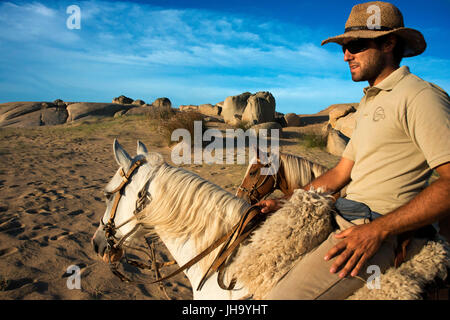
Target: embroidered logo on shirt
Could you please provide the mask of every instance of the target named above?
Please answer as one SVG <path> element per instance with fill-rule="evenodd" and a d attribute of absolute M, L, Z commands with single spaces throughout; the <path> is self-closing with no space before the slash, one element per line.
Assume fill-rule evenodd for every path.
<path fill-rule="evenodd" d="M 385 119 L 385 113 L 383 108 L 382 107 L 378 107 L 374 112 L 373 117 L 373 121 L 377 121 Z"/>

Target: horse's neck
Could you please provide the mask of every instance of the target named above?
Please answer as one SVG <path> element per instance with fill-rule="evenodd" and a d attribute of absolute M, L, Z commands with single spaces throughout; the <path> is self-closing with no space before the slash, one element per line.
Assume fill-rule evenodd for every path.
<path fill-rule="evenodd" d="M 308 184 L 315 178 L 319 175 L 318 170 L 314 170 L 314 163 L 313 163 L 301 157 L 285 155 L 287 156 L 281 157 L 281 164 L 279 172 L 280 190 L 285 194 L 292 194 L 295 189 L 301 188 Z M 290 172 L 287 168 L 293 166 L 293 160 L 298 168 L 295 172 Z M 284 185 L 284 191 L 281 185 Z"/>
<path fill-rule="evenodd" d="M 220 288 L 217 283 L 217 273 L 210 276 L 200 291 L 196 290 L 200 282 L 204 275 L 201 267 L 197 264 L 196 264 L 184 271 L 190 282 L 193 290 L 194 299 L 238 299 L 246 295 L 248 293 L 245 289 L 229 291 Z M 202 251 L 198 248 L 197 241 L 190 237 L 186 237 L 184 241 L 180 240 L 180 237 L 175 235 L 171 235 L 163 230 L 163 226 L 154 225 L 155 230 L 179 266 L 183 266 Z M 152 183 L 149 187 L 149 192 L 152 188 Z"/>
<path fill-rule="evenodd" d="M 221 289 L 218 285 L 217 280 L 217 273 L 212 274 L 205 283 L 200 291 L 197 291 L 197 287 L 204 275 L 198 265 L 195 265 L 184 271 L 191 284 L 193 292 L 193 298 L 196 300 L 232 300 L 239 299 L 247 295 L 247 290 L 243 289 L 230 291 Z M 179 266 L 182 266 L 187 263 L 199 253 L 193 241 L 189 240 L 182 244 L 181 245 L 177 239 L 168 238 L 162 234 L 159 236 Z"/>

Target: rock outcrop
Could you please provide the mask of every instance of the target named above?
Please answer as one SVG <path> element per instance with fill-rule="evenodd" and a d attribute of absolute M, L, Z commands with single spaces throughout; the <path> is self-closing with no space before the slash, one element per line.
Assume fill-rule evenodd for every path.
<path fill-rule="evenodd" d="M 344 151 L 349 140 L 349 138 L 343 135 L 338 131 L 332 128 L 329 128 L 329 130 L 327 140 L 327 152 L 337 156 L 342 156 L 343 151 Z"/>
<path fill-rule="evenodd" d="M 64 105 L 60 107 L 59 105 L 49 102 L 12 102 L 8 103 L 0 104 L 0 127 L 34 127 L 46 125 L 53 125 L 65 123 L 68 117 L 68 113 Z"/>
<path fill-rule="evenodd" d="M 242 121 L 252 124 L 257 124 L 269 122 L 273 122 L 275 118 L 275 100 L 273 96 L 270 92 L 258 92 L 255 94 L 250 96 L 247 100 L 247 104 L 244 111 L 242 115 Z"/>
<path fill-rule="evenodd" d="M 282 126 L 277 122 L 264 122 L 266 123 L 257 124 L 252 126 L 251 129 L 254 129 L 256 134 L 259 135 L 260 130 L 263 129 L 267 130 L 266 132 L 268 137 L 270 137 L 272 133 L 271 131 L 272 129 L 279 130 L 278 135 L 279 138 L 283 137 L 282 136 Z"/>
<path fill-rule="evenodd" d="M 171 108 L 172 106 L 172 104 L 169 98 L 163 97 L 161 98 L 157 98 L 152 104 L 153 106 L 158 107 L 164 107 Z"/>
<path fill-rule="evenodd" d="M 68 116 L 67 120 L 68 122 L 77 120 L 81 118 L 84 118 L 92 116 L 103 117 L 113 117 L 118 111 L 123 110 L 127 110 L 133 107 L 129 104 L 125 105 L 114 103 L 83 103 L 78 103 L 70 104 L 67 108 Z"/>
<path fill-rule="evenodd" d="M 348 104 L 339 104 L 334 107 L 334 108 L 330 110 L 329 115 L 329 122 L 334 129 L 334 127 L 336 123 L 336 121 L 340 118 L 344 117 L 350 113 L 356 112 L 356 108 L 352 105 Z"/>
<path fill-rule="evenodd" d="M 224 101 L 221 114 L 223 117 L 225 122 L 231 125 L 235 125 L 241 121 L 241 117 L 247 105 L 247 99 L 252 95 L 250 92 L 246 92 L 239 95 L 227 97 Z"/>
<path fill-rule="evenodd" d="M 349 138 L 351 137 L 356 125 L 356 114 L 357 113 L 353 112 L 348 114 L 347 115 L 336 120 L 335 124 L 334 129 L 340 132 Z"/>
<path fill-rule="evenodd" d="M 131 104 L 133 103 L 133 99 L 130 98 L 123 95 L 117 97 L 112 100 L 112 103 L 119 104 Z"/>
<path fill-rule="evenodd" d="M 143 100 L 138 99 L 136 100 L 135 100 L 131 103 L 134 105 L 142 106 L 146 104 Z"/>
<path fill-rule="evenodd" d="M 297 114 L 293 113 L 289 113 L 283 116 L 286 122 L 286 126 L 291 127 L 296 127 L 301 126 L 301 119 Z"/>
<path fill-rule="evenodd" d="M 151 105 L 141 105 L 143 106 L 133 107 L 124 112 L 124 115 L 142 115 L 149 114 L 153 108 L 153 106 Z"/>
<path fill-rule="evenodd" d="M 358 103 L 350 103 L 348 104 L 338 104 L 332 105 L 324 110 L 328 111 L 329 117 L 328 125 L 328 129 L 327 150 L 328 152 L 337 156 L 341 156 L 352 134 L 356 124 L 356 112 L 358 107 Z"/>
<path fill-rule="evenodd" d="M 207 116 L 217 116 L 221 114 L 222 108 L 217 106 L 214 106 L 210 104 L 203 104 L 198 106 L 197 111 Z"/>

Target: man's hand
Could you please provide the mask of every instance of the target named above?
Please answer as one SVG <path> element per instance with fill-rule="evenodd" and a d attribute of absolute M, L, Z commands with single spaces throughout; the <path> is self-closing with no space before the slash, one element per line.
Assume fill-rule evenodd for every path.
<path fill-rule="evenodd" d="M 262 200 L 256 204 L 262 207 L 261 212 L 264 213 L 269 213 L 273 212 L 277 210 L 281 207 L 279 201 L 276 199 L 271 199 L 267 200 Z"/>
<path fill-rule="evenodd" d="M 335 235 L 336 239 L 344 239 L 329 250 L 324 259 L 329 260 L 337 255 L 337 257 L 330 270 L 331 273 L 334 273 L 343 266 L 343 268 L 339 274 L 339 277 L 344 278 L 350 271 L 352 276 L 356 276 L 367 261 L 377 252 L 381 245 L 388 235 L 388 233 L 378 228 L 374 223 L 368 223 L 370 224 L 359 225 L 351 227 Z"/>

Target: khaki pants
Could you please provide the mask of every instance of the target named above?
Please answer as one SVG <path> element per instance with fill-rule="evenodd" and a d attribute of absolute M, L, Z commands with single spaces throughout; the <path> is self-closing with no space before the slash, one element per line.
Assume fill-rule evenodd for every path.
<path fill-rule="evenodd" d="M 371 265 L 376 265 L 380 268 L 381 274 L 394 264 L 396 242 L 396 237 L 390 237 L 382 244 L 378 252 L 369 260 L 356 277 L 347 276 L 341 279 L 338 275 L 340 270 L 333 274 L 329 271 L 336 257 L 328 261 L 324 261 L 324 257 L 329 250 L 341 240 L 334 237 L 337 232 L 333 232 L 329 236 L 322 244 L 307 254 L 300 260 L 293 267 L 278 283 L 267 296 L 266 299 L 275 300 L 302 300 L 325 299 L 329 300 L 344 299 L 351 295 L 354 291 L 365 285 L 367 280 L 374 272 L 367 273 L 367 267 Z M 359 219 L 349 222 L 337 214 L 335 217 L 340 230 L 344 230 L 356 224 L 363 224 L 365 219 Z"/>

